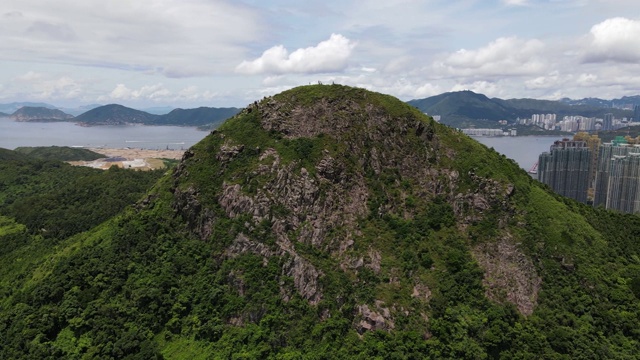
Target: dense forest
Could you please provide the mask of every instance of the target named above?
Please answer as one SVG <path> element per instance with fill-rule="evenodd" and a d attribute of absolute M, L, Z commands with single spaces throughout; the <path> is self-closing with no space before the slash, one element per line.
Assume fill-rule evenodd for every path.
<path fill-rule="evenodd" d="M 390 96 L 338 85 L 314 85 L 293 89 L 252 104 L 186 152 L 181 162 L 170 172 L 134 172 L 114 168 L 103 172 L 32 158 L 7 150 L 0 154 L 0 358 L 139 359 L 415 359 L 425 358 L 514 359 L 551 359 L 636 358 L 640 352 L 640 217 L 591 208 L 551 193 L 549 188 L 530 178 L 517 164 L 457 131 L 437 123 L 414 108 Z"/>

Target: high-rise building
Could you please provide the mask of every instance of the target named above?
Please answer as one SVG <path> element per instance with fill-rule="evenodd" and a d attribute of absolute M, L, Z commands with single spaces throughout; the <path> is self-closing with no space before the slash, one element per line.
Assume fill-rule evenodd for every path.
<path fill-rule="evenodd" d="M 636 122 L 640 122 L 640 105 L 635 105 L 634 110 L 634 114 L 633 121 Z"/>
<path fill-rule="evenodd" d="M 602 130 L 613 130 L 613 115 L 612 113 L 608 113 L 604 115 Z"/>
<path fill-rule="evenodd" d="M 640 145 L 629 145 L 623 136 L 618 136 L 610 143 L 603 144 L 599 149 L 596 174 L 594 201 L 594 206 L 603 206 L 607 208 L 630 213 L 640 212 Z"/>
<path fill-rule="evenodd" d="M 595 187 L 596 172 L 599 150 L 601 143 L 600 138 L 596 135 L 591 135 L 586 132 L 579 132 L 573 136 L 573 141 L 585 141 L 586 145 L 590 150 L 591 154 L 589 180 L 589 188 L 592 189 Z"/>
<path fill-rule="evenodd" d="M 591 151 L 585 141 L 575 141 L 567 139 L 560 141 L 556 141 L 550 148 L 550 152 L 543 153 L 539 156 L 538 171 L 538 179 L 542 182 L 548 185 L 557 193 L 564 196 L 569 197 L 583 203 L 587 203 L 587 196 L 590 183 L 591 163 Z"/>
<path fill-rule="evenodd" d="M 640 152 L 630 152 L 625 156 L 614 156 L 611 162 L 608 183 L 606 209 L 614 209 L 626 213 L 635 213 L 640 212 Z"/>

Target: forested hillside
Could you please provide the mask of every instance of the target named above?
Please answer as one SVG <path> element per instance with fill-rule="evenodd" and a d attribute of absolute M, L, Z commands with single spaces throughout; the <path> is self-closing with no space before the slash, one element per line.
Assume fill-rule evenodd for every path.
<path fill-rule="evenodd" d="M 82 228 L 60 225 L 79 215 L 72 210 L 86 202 L 87 210 L 103 207 L 109 197 L 117 197 L 131 172 L 109 169 L 102 178 L 68 173 L 60 163 L 28 162 L 12 151 L 1 161 L 14 175 L 1 175 L 0 262 L 0 358 L 255 359 L 413 359 L 429 358 L 558 359 L 635 358 L 640 352 L 640 218 L 591 208 L 560 197 L 527 175 L 516 163 L 458 132 L 435 122 L 417 109 L 389 96 L 334 84 L 298 87 L 252 104 L 186 152 L 180 164 L 147 190 L 130 194 L 138 200 L 121 212 L 113 205 L 108 222 L 92 218 L 74 221 Z M 43 174 L 61 174 L 58 181 L 45 182 Z"/>
<path fill-rule="evenodd" d="M 103 155 L 87 149 L 64 146 L 48 146 L 46 147 L 19 147 L 13 150 L 19 153 L 24 154 L 30 157 L 37 158 L 43 160 L 76 161 L 90 161 L 106 157 Z"/>

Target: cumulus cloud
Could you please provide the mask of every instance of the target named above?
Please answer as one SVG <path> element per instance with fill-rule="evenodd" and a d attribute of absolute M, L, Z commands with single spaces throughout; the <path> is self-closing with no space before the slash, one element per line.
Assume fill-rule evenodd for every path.
<path fill-rule="evenodd" d="M 132 89 L 122 83 L 117 85 L 109 94 L 98 97 L 97 101 L 112 101 L 135 102 L 149 102 L 160 103 L 185 102 L 189 103 L 194 102 L 208 101 L 218 96 L 218 93 L 207 90 L 203 91 L 193 85 L 184 87 L 174 91 L 169 89 L 161 83 L 149 85 L 144 85 L 137 89 Z"/>
<path fill-rule="evenodd" d="M 585 62 L 603 62 L 610 61 L 626 63 L 635 63 L 640 61 L 640 21 L 618 17 L 606 20 L 592 27 L 588 38 L 589 42 L 586 53 L 584 58 Z"/>
<path fill-rule="evenodd" d="M 79 82 L 69 76 L 57 76 L 59 77 L 48 76 L 38 72 L 32 71 L 28 71 L 27 73 L 17 76 L 13 80 L 13 85 L 21 88 L 21 92 L 27 92 L 37 99 L 71 99 L 79 97 L 83 91 L 83 85 Z"/>
<path fill-rule="evenodd" d="M 441 62 L 435 65 L 439 69 L 454 75 L 508 76 L 513 75 L 528 75 L 540 73 L 546 66 L 544 59 L 544 44 L 537 39 L 525 40 L 514 37 L 502 37 L 477 50 L 470 50 L 462 49 L 449 55 Z"/>
<path fill-rule="evenodd" d="M 466 84 L 457 84 L 452 87 L 451 91 L 457 91 L 470 90 L 474 92 L 483 94 L 489 97 L 496 97 L 501 95 L 502 91 L 501 87 L 497 84 L 493 82 L 483 81 L 477 81 L 472 83 Z"/>
<path fill-rule="evenodd" d="M 122 84 L 118 84 L 111 92 L 109 95 L 109 99 L 124 100 L 136 100 L 140 99 L 151 100 L 164 100 L 172 93 L 161 84 L 149 85 L 145 85 L 135 91 Z"/>
<path fill-rule="evenodd" d="M 315 46 L 298 49 L 291 53 L 282 45 L 275 46 L 263 52 L 262 56 L 256 59 L 249 61 L 244 61 L 236 67 L 236 72 L 247 74 L 275 74 L 298 73 L 305 73 L 309 74 L 316 73 L 338 72 L 345 69 L 355 44 L 347 38 L 339 34 L 332 34 L 329 39 L 321 42 Z"/>
<path fill-rule="evenodd" d="M 557 88 L 561 86 L 565 79 L 560 75 L 559 71 L 554 71 L 549 74 L 543 76 L 539 76 L 525 81 L 525 87 L 528 89 L 548 89 Z"/>

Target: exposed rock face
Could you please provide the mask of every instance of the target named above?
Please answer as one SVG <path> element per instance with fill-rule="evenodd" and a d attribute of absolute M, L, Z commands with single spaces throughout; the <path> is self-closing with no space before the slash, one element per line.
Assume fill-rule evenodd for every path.
<path fill-rule="evenodd" d="M 495 180 L 480 177 L 473 173 L 468 173 L 469 176 L 476 185 L 476 189 L 471 192 L 457 194 L 455 198 L 454 207 L 454 211 L 460 219 L 462 224 L 469 224 L 481 220 L 485 213 L 490 209 L 495 208 L 503 210 L 506 216 L 512 215 L 513 207 L 510 203 L 509 199 L 514 193 L 515 189 L 512 184 L 503 184 Z M 500 227 L 508 219 L 501 219 Z"/>
<path fill-rule="evenodd" d="M 362 334 L 366 331 L 384 330 L 387 331 L 394 329 L 395 325 L 393 320 L 391 317 L 391 312 L 387 307 L 383 307 L 381 301 L 376 301 L 373 310 L 366 304 L 358 306 L 358 314 L 357 319 L 360 319 L 355 327 L 358 333 Z"/>
<path fill-rule="evenodd" d="M 239 114 L 238 119 L 256 119 L 255 126 L 276 140 L 256 146 L 221 131 L 212 132 L 210 145 L 186 153 L 174 174 L 173 207 L 178 215 L 183 217 L 193 233 L 204 241 L 210 241 L 216 224 L 222 218 L 234 220 L 241 224 L 223 253 L 224 258 L 234 258 L 246 254 L 261 256 L 266 264 L 276 257 L 280 266 L 280 296 L 286 303 L 296 294 L 316 306 L 326 297 L 322 279 L 325 275 L 309 256 L 308 249 L 327 254 L 343 272 L 357 278 L 361 275 L 370 279 L 360 281 L 358 286 L 373 286 L 384 275 L 387 285 L 401 287 L 402 270 L 386 268 L 384 251 L 371 245 L 358 248 L 358 241 L 364 236 L 360 225 L 367 219 L 384 219 L 388 217 L 410 220 L 423 209 L 407 204 L 418 199 L 424 204 L 437 197 L 449 205 L 460 231 L 483 219 L 491 209 L 505 209 L 499 226 L 507 225 L 512 212 L 511 197 L 515 191 L 513 185 L 479 176 L 472 172 L 462 174 L 439 163 L 442 158 L 455 157 L 456 153 L 450 147 L 442 150 L 433 124 L 409 112 L 396 118 L 381 108 L 351 99 L 323 98 L 308 104 L 287 96 L 276 99 L 270 98 L 253 104 Z M 530 314 L 534 307 L 540 283 L 529 259 L 505 242 L 477 248 L 475 254 L 479 264 L 486 271 L 485 282 L 488 298 L 512 302 L 525 314 Z M 386 308 L 380 300 L 373 304 L 360 302 L 355 311 L 353 325 L 358 332 L 395 329 L 395 316 L 408 316 L 410 310 L 390 304 Z M 327 146 L 317 149 L 313 158 L 291 157 L 290 148 L 283 150 L 278 141 L 291 145 L 300 139 L 330 139 Z M 427 306 L 432 296 L 432 289 L 417 277 L 406 293 L 412 302 Z M 193 181 L 188 164 L 198 165 L 210 173 Z M 202 197 L 199 187 L 211 188 L 215 182 L 215 196 Z M 230 283 L 241 293 L 243 288 L 237 277 L 230 274 Z M 270 241 L 255 232 L 259 228 L 268 231 Z M 463 181 L 472 185 L 461 192 L 458 185 Z M 519 274 L 517 280 L 508 282 L 510 273 Z M 331 317 L 330 312 L 325 309 L 322 318 Z M 500 289 L 506 289 L 506 296 L 499 297 Z M 403 276 L 413 276 L 413 271 L 406 271 Z"/>
<path fill-rule="evenodd" d="M 523 315 L 531 315 L 536 305 L 538 296 L 542 281 L 536 272 L 535 267 L 530 258 L 525 255 L 509 237 L 504 237 L 493 243 L 487 243 L 475 248 L 473 254 L 479 264 L 485 271 L 485 276 L 483 282 L 486 288 L 485 296 L 497 302 L 508 302 L 514 304 Z"/>
<path fill-rule="evenodd" d="M 191 229 L 202 239 L 204 240 L 208 239 L 211 234 L 212 229 L 215 218 L 214 213 L 210 209 L 202 207 L 197 197 L 197 190 L 191 187 L 183 191 L 176 189 L 174 192 L 175 198 L 173 206 L 182 216 L 188 224 Z"/>

